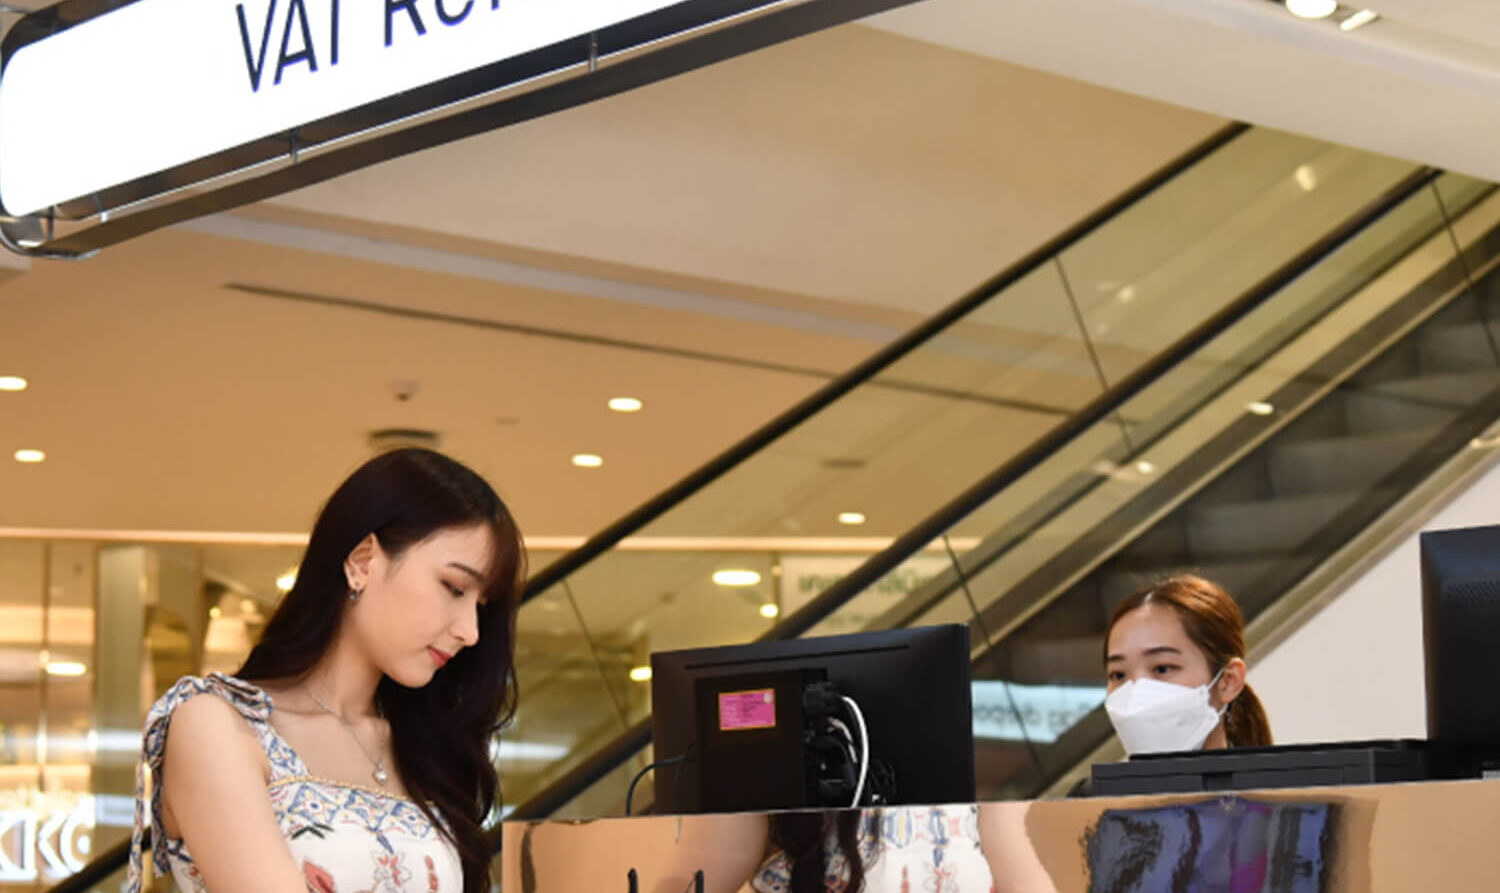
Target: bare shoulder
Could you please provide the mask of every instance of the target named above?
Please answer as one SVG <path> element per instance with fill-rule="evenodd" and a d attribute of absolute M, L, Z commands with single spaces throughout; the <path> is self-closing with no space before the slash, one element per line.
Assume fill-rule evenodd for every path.
<path fill-rule="evenodd" d="M 163 819 L 169 836 L 179 837 L 179 815 L 188 807 L 184 798 L 227 784 L 233 784 L 244 792 L 258 787 L 262 792 L 270 774 L 269 763 L 254 731 L 240 713 L 222 698 L 210 693 L 201 693 L 188 698 L 173 710 L 163 758 Z"/>
<path fill-rule="evenodd" d="M 262 752 L 256 735 L 243 716 L 231 705 L 222 698 L 207 692 L 189 697 L 173 710 L 171 723 L 167 735 L 168 744 L 166 754 L 168 760 L 183 753 L 205 747 L 221 756 L 233 758 L 240 752 L 253 756 Z"/>

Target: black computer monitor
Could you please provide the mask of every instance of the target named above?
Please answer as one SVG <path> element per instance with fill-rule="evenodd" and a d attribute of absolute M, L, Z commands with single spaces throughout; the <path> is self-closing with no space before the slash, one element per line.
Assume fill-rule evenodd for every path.
<path fill-rule="evenodd" d="M 1496 681 L 1500 679 L 1500 525 L 1422 532 L 1420 539 L 1424 649 L 1425 657 L 1428 739 L 1473 750 L 1482 758 L 1500 749 L 1500 699 L 1495 696 Z"/>
<path fill-rule="evenodd" d="M 905 805 L 971 802 L 976 797 L 970 679 L 970 643 L 967 625 L 944 625 L 869 633 L 658 653 L 652 655 L 653 727 L 656 760 L 688 755 L 692 758 L 680 767 L 663 767 L 655 773 L 656 810 L 667 814 L 808 808 L 844 805 L 820 797 L 819 776 L 830 744 L 823 712 L 828 686 L 856 703 L 867 731 L 870 759 L 862 802 Z M 845 728 L 857 724 L 848 714 L 837 717 Z"/>

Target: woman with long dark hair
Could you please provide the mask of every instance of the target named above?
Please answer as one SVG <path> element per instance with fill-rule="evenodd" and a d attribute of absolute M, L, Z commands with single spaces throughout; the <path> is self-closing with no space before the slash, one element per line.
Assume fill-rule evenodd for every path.
<path fill-rule="evenodd" d="M 483 827 L 497 804 L 498 782 L 491 751 L 495 734 L 513 715 L 515 703 L 514 629 L 526 558 L 520 534 L 507 508 L 487 483 L 466 466 L 431 450 L 407 449 L 386 453 L 365 463 L 335 490 L 315 523 L 296 581 L 238 673 L 181 679 L 150 711 L 145 731 L 142 787 L 138 791 L 129 890 L 141 889 L 143 830 L 151 828 L 155 869 L 172 873 L 180 889 L 194 893 L 279 893 L 420 890 L 436 893 L 488 891 L 492 846 Z M 144 786 L 144 767 L 152 773 L 149 795 Z"/>

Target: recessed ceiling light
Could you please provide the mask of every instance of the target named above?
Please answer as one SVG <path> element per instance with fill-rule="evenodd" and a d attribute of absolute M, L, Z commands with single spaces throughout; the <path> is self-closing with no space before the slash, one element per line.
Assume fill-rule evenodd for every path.
<path fill-rule="evenodd" d="M 760 613 L 762 617 L 769 619 L 773 619 L 779 616 L 779 607 L 775 604 L 771 603 L 767 603 L 760 606 Z"/>
<path fill-rule="evenodd" d="M 640 411 L 643 406 L 642 401 L 636 398 L 630 397 L 615 397 L 608 400 L 608 408 L 616 412 L 625 413 L 632 413 Z"/>
<path fill-rule="evenodd" d="M 846 525 L 855 526 L 864 524 L 867 520 L 865 515 L 859 512 L 842 512 L 837 517 L 838 523 Z"/>
<path fill-rule="evenodd" d="M 1247 404 L 1246 408 L 1249 413 L 1259 416 L 1269 416 L 1273 414 L 1275 410 L 1274 406 L 1268 402 L 1260 401 L 1254 401 Z"/>
<path fill-rule="evenodd" d="M 47 662 L 45 669 L 48 675 L 56 676 L 73 677 L 83 676 L 87 671 L 86 665 L 82 662 L 74 661 L 59 660 Z"/>
<path fill-rule="evenodd" d="M 10 376 L 0 376 L 0 391 L 11 392 L 17 392 L 25 390 L 28 385 L 27 379 L 17 376 Z"/>
<path fill-rule="evenodd" d="M 1347 32 L 1355 30 L 1374 21 L 1379 18 L 1379 14 L 1369 9 L 1361 9 L 1347 17 L 1340 25 L 1341 30 Z"/>
<path fill-rule="evenodd" d="M 629 677 L 632 681 L 639 682 L 644 682 L 652 680 L 652 669 L 648 666 L 638 666 L 633 668 L 629 672 Z"/>
<path fill-rule="evenodd" d="M 210 617 L 216 619 L 220 617 L 222 613 L 221 607 L 216 606 L 212 606 L 209 611 Z"/>
<path fill-rule="evenodd" d="M 603 463 L 603 459 L 597 454 L 575 454 L 571 460 L 573 465 L 582 468 L 594 468 L 601 467 Z"/>
<path fill-rule="evenodd" d="M 15 460 L 19 462 L 31 464 L 39 463 L 45 460 L 45 454 L 43 451 L 34 449 L 23 449 L 15 451 L 14 456 Z"/>
<path fill-rule="evenodd" d="M 1338 8 L 1338 0 L 1285 0 L 1285 5 L 1289 12 L 1298 17 L 1308 19 L 1320 19 L 1330 17 Z"/>
<path fill-rule="evenodd" d="M 1316 172 L 1312 166 L 1307 164 L 1303 164 L 1298 166 L 1294 173 L 1294 178 L 1300 188 L 1305 192 L 1311 192 L 1317 187 L 1318 183 Z"/>
<path fill-rule="evenodd" d="M 284 593 L 288 593 L 294 587 L 297 577 L 297 571 L 295 568 L 278 576 L 275 582 L 278 590 Z"/>
<path fill-rule="evenodd" d="M 1146 460 L 1142 460 L 1135 463 L 1135 467 L 1138 472 L 1143 475 L 1151 475 L 1156 469 L 1154 464 Z"/>
<path fill-rule="evenodd" d="M 1131 285 L 1127 285 L 1118 290 L 1117 295 L 1117 299 L 1123 303 L 1128 303 L 1136 297 L 1137 291 L 1135 287 Z"/>
<path fill-rule="evenodd" d="M 713 582 L 719 585 L 733 587 L 744 587 L 753 586 L 760 582 L 761 578 L 760 574 L 754 570 L 736 569 L 717 570 L 712 576 Z"/>

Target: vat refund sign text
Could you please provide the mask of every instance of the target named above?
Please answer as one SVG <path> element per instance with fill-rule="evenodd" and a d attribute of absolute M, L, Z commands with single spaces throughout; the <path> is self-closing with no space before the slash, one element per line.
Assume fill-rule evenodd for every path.
<path fill-rule="evenodd" d="M 670 7 L 684 0 L 139 0 L 15 50 L 0 80 L 0 202 L 9 215 L 29 214 L 265 138 L 488 65 Z"/>

